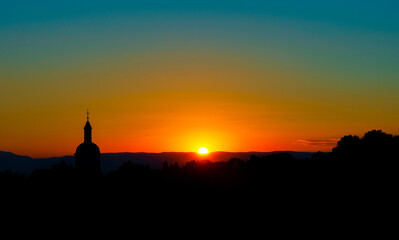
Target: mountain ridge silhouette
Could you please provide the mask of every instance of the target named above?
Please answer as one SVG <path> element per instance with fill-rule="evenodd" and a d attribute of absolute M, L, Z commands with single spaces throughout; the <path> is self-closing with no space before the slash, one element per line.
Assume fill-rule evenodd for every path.
<path fill-rule="evenodd" d="M 233 158 L 239 158 L 245 160 L 249 160 L 252 154 L 261 157 L 281 153 L 287 153 L 299 160 L 309 158 L 315 153 L 309 152 L 283 151 L 259 152 L 255 151 L 245 152 L 236 152 L 216 151 L 206 155 L 200 155 L 195 152 L 162 152 L 158 153 L 142 152 L 124 152 L 102 153 L 102 171 L 105 173 L 115 170 L 125 162 L 130 162 L 142 165 L 147 165 L 153 169 L 161 169 L 164 162 L 168 162 L 168 164 L 173 164 L 176 162 L 181 166 L 190 161 L 195 160 L 209 160 L 213 162 L 220 161 L 226 162 Z M 62 161 L 68 164 L 75 165 L 75 161 L 74 156 L 51 157 L 47 158 L 34 158 L 27 156 L 23 156 L 4 151 L 0 151 L 0 171 L 10 170 L 11 171 L 29 175 L 36 169 L 48 169 Z"/>

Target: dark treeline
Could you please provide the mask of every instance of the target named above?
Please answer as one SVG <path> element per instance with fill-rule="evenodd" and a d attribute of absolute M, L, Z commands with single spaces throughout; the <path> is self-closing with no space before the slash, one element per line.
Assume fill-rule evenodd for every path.
<path fill-rule="evenodd" d="M 368 195 L 383 196 L 397 187 L 396 180 L 397 163 L 399 159 L 399 137 L 390 135 L 379 130 L 373 130 L 360 137 L 351 135 L 342 137 L 331 153 L 315 153 L 310 159 L 302 160 L 297 160 L 288 154 L 279 154 L 262 157 L 252 156 L 249 160 L 233 159 L 227 162 L 191 161 L 182 166 L 175 164 L 170 165 L 165 162 L 161 170 L 153 170 L 146 166 L 139 165 L 128 162 L 106 175 L 80 172 L 74 167 L 63 162 L 54 166 L 49 170 L 37 170 L 29 177 L 7 171 L 0 173 L 0 185 L 4 197 L 17 194 L 25 199 L 41 199 L 44 195 L 48 199 L 61 199 L 72 202 L 83 199 L 99 201 L 121 201 L 149 206 L 156 203 L 175 204 L 186 203 L 192 201 L 214 203 L 219 201 L 243 200 L 260 201 L 266 199 L 282 203 L 289 200 L 290 204 L 305 199 L 321 203 L 321 198 L 339 202 L 343 199 Z"/>

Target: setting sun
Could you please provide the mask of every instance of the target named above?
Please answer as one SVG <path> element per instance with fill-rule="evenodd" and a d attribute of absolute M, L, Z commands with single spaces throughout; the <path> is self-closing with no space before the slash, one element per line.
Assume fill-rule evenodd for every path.
<path fill-rule="evenodd" d="M 208 149 L 204 147 L 201 147 L 198 151 L 199 154 L 205 154 L 209 153 Z"/>

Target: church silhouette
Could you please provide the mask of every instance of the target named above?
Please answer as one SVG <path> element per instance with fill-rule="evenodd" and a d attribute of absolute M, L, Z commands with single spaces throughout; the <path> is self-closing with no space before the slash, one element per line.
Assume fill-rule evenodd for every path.
<path fill-rule="evenodd" d="M 84 128 L 84 142 L 77 147 L 75 154 L 75 160 L 76 168 L 83 171 L 90 173 L 101 173 L 101 155 L 99 147 L 94 143 L 92 141 L 92 128 L 90 124 L 89 117 L 89 113 L 87 110 L 87 121 Z"/>

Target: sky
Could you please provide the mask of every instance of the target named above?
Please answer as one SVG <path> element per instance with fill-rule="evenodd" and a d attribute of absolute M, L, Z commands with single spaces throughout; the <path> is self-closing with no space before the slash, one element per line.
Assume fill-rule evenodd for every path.
<path fill-rule="evenodd" d="M 35 1 L 1 0 L 0 5 L 0 150 L 35 157 L 72 155 L 83 139 L 83 127 L 86 120 L 85 111 L 89 108 L 93 130 L 93 139 L 103 152 L 141 152 L 196 151 L 201 147 L 206 147 L 211 151 L 330 151 L 340 137 L 349 134 L 363 135 L 367 131 L 377 128 L 392 134 L 399 134 L 399 18 L 397 1 L 340 1 L 281 0 L 277 1 L 198 0 L 186 1 L 151 0 L 143 1 L 74 1 Z"/>

